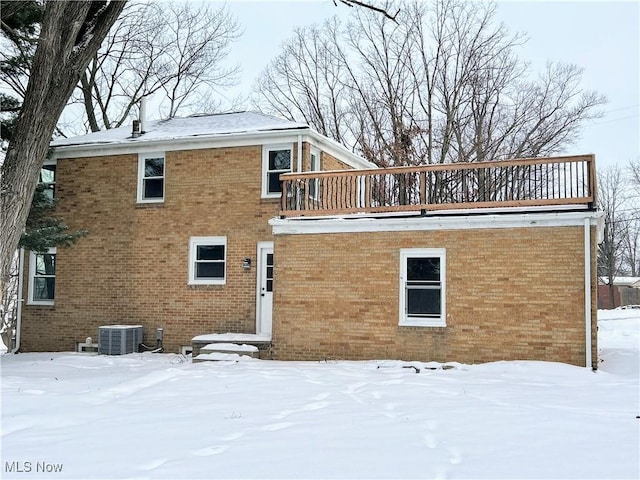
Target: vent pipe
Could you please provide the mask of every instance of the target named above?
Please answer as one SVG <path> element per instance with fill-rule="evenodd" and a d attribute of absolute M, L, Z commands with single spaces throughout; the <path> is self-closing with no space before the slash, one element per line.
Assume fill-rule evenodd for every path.
<path fill-rule="evenodd" d="M 140 130 L 140 134 L 144 134 L 146 131 L 146 97 L 142 97 L 140 101 L 139 118 Z"/>
<path fill-rule="evenodd" d="M 136 138 L 140 136 L 141 135 L 140 122 L 139 120 L 133 120 L 132 129 L 132 138 Z"/>

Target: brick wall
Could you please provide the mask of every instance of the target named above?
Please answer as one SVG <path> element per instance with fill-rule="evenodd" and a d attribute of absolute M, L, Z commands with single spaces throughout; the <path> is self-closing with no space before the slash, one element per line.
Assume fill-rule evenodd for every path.
<path fill-rule="evenodd" d="M 165 203 L 158 205 L 136 203 L 138 155 L 129 155 L 58 160 L 57 173 L 58 213 L 65 218 L 71 229 L 87 229 L 91 233 L 69 249 L 58 248 L 55 307 L 26 306 L 23 311 L 22 346 L 23 351 L 52 350 L 71 350 L 88 336 L 97 339 L 98 326 L 117 323 L 142 324 L 145 328 L 145 342 L 155 346 L 155 327 L 163 327 L 167 351 L 178 351 L 179 345 L 189 345 L 192 337 L 199 334 L 218 332 L 254 333 L 255 329 L 256 242 L 273 240 L 268 220 L 276 215 L 279 208 L 279 199 L 261 199 L 261 146 L 250 147 L 166 152 L 166 182 Z M 227 236 L 227 283 L 222 286 L 188 286 L 189 240 L 190 236 Z M 242 269 L 242 260 L 249 256 L 254 263 L 250 270 Z"/>
<path fill-rule="evenodd" d="M 279 254 L 275 274 L 273 350 L 276 359 L 355 359 L 396 358 L 426 361 L 455 361 L 468 363 L 520 359 L 558 361 L 581 365 L 585 363 L 584 314 L 584 251 L 582 227 L 487 229 L 453 231 L 276 235 L 275 252 L 287 252 Z M 447 326 L 443 328 L 399 327 L 399 257 L 401 248 L 445 248 L 447 257 L 446 282 Z M 597 360 L 595 273 L 593 268 L 593 356 Z"/>

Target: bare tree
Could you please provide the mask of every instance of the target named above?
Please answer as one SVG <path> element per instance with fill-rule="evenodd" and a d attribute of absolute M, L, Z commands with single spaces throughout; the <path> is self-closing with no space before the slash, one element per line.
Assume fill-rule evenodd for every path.
<path fill-rule="evenodd" d="M 632 218 L 627 218 L 624 226 L 623 237 L 623 258 L 624 264 L 628 272 L 632 277 L 636 277 L 640 275 L 640 219 L 634 217 Z"/>
<path fill-rule="evenodd" d="M 622 178 L 622 172 L 618 164 L 599 171 L 598 184 L 599 188 L 598 197 L 599 208 L 604 214 L 604 231 L 603 240 L 598 247 L 598 274 L 601 278 L 605 278 L 609 287 L 610 297 L 614 303 L 614 288 L 613 281 L 619 274 L 623 260 L 623 252 L 625 240 L 626 222 L 622 213 L 626 200 Z"/>
<path fill-rule="evenodd" d="M 573 65 L 549 64 L 539 78 L 530 78 L 528 64 L 517 57 L 517 47 L 525 41 L 521 34 L 510 34 L 505 26 L 495 22 L 495 5 L 451 0 L 436 0 L 432 2 L 402 3 L 402 9 L 393 20 L 367 9 L 356 10 L 351 21 L 344 25 L 335 20 L 296 33 L 284 46 L 280 54 L 261 75 L 254 90 L 254 104 L 263 110 L 310 123 L 313 127 L 352 147 L 355 151 L 380 166 L 464 162 L 547 155 L 558 152 L 575 140 L 584 121 L 601 115 L 596 109 L 605 101 L 601 95 L 580 89 L 581 69 Z M 325 126 L 334 124 L 343 126 L 339 134 Z M 394 3 L 386 3 L 384 9 L 394 11 Z M 322 46 L 322 54 L 318 54 L 317 42 Z"/>
<path fill-rule="evenodd" d="M 91 58 L 99 48 L 102 41 L 124 7 L 125 1 L 111 1 L 98 2 L 80 1 L 63 2 L 47 1 L 41 26 L 36 50 L 31 63 L 30 74 L 21 110 L 17 120 L 15 130 L 6 152 L 5 160 L 0 169 L 0 298 L 4 292 L 9 276 L 11 262 L 24 228 L 38 179 L 38 174 L 46 155 L 53 132 L 61 113 Z M 6 36 L 4 19 L 7 13 L 3 10 L 3 32 Z"/>
<path fill-rule="evenodd" d="M 216 97 L 215 90 L 234 83 L 238 67 L 228 67 L 223 64 L 228 55 L 230 44 L 239 37 L 239 26 L 225 7 L 216 10 L 209 4 L 196 5 L 188 3 L 135 3 L 128 6 L 107 37 L 102 47 L 94 56 L 81 79 L 75 101 L 83 105 L 88 127 L 93 131 L 119 127 L 125 122 L 142 97 L 147 97 L 159 92 L 163 94 L 162 117 L 174 117 L 179 111 L 201 106 L 204 102 L 208 109 L 216 109 L 222 103 L 219 98 L 213 103 L 207 100 Z"/>

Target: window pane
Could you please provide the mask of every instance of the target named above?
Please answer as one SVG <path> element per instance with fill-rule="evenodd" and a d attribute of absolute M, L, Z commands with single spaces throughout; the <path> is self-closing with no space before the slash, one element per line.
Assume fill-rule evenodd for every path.
<path fill-rule="evenodd" d="M 144 179 L 144 199 L 155 198 L 163 198 L 163 189 L 164 179 Z"/>
<path fill-rule="evenodd" d="M 282 191 L 282 184 L 279 179 L 280 173 L 268 173 L 268 192 L 271 193 L 281 193 Z"/>
<path fill-rule="evenodd" d="M 52 184 L 45 184 L 44 192 L 43 192 L 45 196 L 49 201 L 53 202 L 53 201 L 55 197 L 55 183 L 50 183 Z"/>
<path fill-rule="evenodd" d="M 36 275 L 55 275 L 55 254 L 37 254 L 36 257 Z"/>
<path fill-rule="evenodd" d="M 273 280 L 267 280 L 266 291 L 269 292 L 273 292 Z"/>
<path fill-rule="evenodd" d="M 407 280 L 412 281 L 433 281 L 440 282 L 440 258 L 423 258 L 407 258 Z"/>
<path fill-rule="evenodd" d="M 291 166 L 291 150 L 273 150 L 269 152 L 269 170 L 289 170 Z"/>
<path fill-rule="evenodd" d="M 198 262 L 196 264 L 196 278 L 200 279 L 209 278 L 224 279 L 224 262 L 218 262 L 210 263 L 206 262 L 202 263 Z"/>
<path fill-rule="evenodd" d="M 152 158 L 148 159 L 145 159 L 145 177 L 153 177 L 164 176 L 164 158 Z"/>
<path fill-rule="evenodd" d="M 199 245 L 197 248 L 197 260 L 224 260 L 225 250 L 225 245 L 213 245 L 209 246 Z"/>
<path fill-rule="evenodd" d="M 55 179 L 56 165 L 44 165 L 40 171 L 40 180 L 39 178 L 40 183 L 54 183 Z"/>
<path fill-rule="evenodd" d="M 55 294 L 55 278 L 49 278 L 35 277 L 34 280 L 34 285 L 33 300 L 37 301 L 44 300 L 54 300 Z"/>
<path fill-rule="evenodd" d="M 266 276 L 268 278 L 273 278 L 273 267 L 267 267 Z"/>
<path fill-rule="evenodd" d="M 429 289 L 407 287 L 407 314 L 412 315 L 440 315 L 441 311 L 441 290 L 438 288 L 427 288 Z"/>

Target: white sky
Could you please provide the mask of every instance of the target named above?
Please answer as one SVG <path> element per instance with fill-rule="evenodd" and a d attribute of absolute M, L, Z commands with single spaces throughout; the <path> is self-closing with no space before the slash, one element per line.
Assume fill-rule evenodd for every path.
<path fill-rule="evenodd" d="M 586 126 L 581 139 L 565 153 L 570 154 L 595 153 L 599 167 L 615 163 L 624 164 L 631 160 L 640 158 L 640 96 L 640 1 L 617 2 L 613 1 L 502 1 L 497 4 L 497 18 L 506 24 L 512 32 L 527 32 L 529 40 L 520 53 L 522 58 L 531 62 L 534 72 L 538 71 L 550 60 L 576 64 L 584 68 L 583 86 L 606 95 L 608 102 L 604 108 L 605 116 Z M 294 27 L 320 22 L 333 15 L 349 16 L 350 8 L 340 4 L 335 7 L 332 0 L 261 1 L 247 1 L 235 0 L 226 3 L 245 31 L 239 42 L 232 47 L 233 60 L 239 62 L 242 69 L 241 84 L 229 96 L 239 93 L 248 94 L 257 75 L 279 51 L 280 44 L 289 37 Z"/>

